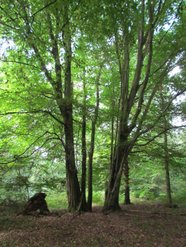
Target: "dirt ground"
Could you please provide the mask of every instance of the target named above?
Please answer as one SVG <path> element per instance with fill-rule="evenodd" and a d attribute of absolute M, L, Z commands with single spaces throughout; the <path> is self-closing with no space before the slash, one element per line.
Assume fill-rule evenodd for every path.
<path fill-rule="evenodd" d="M 162 206 L 142 205 L 131 205 L 129 206 L 123 206 L 121 211 L 108 214 L 103 214 L 100 208 L 94 208 L 93 213 L 72 214 L 63 210 L 54 212 L 49 216 L 24 216 L 13 213 L 8 214 L 2 208 L 0 212 L 0 247 L 25 247 L 29 246 L 36 247 L 117 247 L 133 247 L 137 246 L 146 247 L 152 247 L 156 246 L 161 247 L 186 247 L 186 209 L 182 208 L 174 209 L 170 209 Z"/>

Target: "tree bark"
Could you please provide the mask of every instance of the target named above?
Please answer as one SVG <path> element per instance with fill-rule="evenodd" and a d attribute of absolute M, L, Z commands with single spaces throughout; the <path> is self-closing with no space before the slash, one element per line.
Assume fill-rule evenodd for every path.
<path fill-rule="evenodd" d="M 90 149 L 89 153 L 88 168 L 88 196 L 87 207 L 88 211 L 92 212 L 92 196 L 93 192 L 92 185 L 93 173 L 92 169 L 93 163 L 94 145 L 95 141 L 95 131 L 96 123 L 94 122 L 92 122 L 92 126 L 91 139 Z"/>
<path fill-rule="evenodd" d="M 119 202 L 119 194 L 121 178 L 122 173 L 124 164 L 128 154 L 127 149 L 128 151 L 128 113 L 129 115 L 128 108 L 128 104 L 129 76 L 129 64 L 130 56 L 129 52 L 128 27 L 126 27 L 125 33 L 123 29 L 122 39 L 123 37 L 123 46 L 121 51 L 118 39 L 119 33 L 115 33 L 115 39 L 116 51 L 118 59 L 119 68 L 121 85 L 120 94 L 120 103 L 119 107 L 120 111 L 118 131 L 115 144 L 115 151 L 113 160 L 111 161 L 110 178 L 106 192 L 105 201 L 103 209 L 104 211 L 111 210 L 116 210 L 120 209 Z"/>
<path fill-rule="evenodd" d="M 64 109 L 64 122 L 65 128 L 64 126 L 65 138 L 65 150 L 67 178 L 68 204 L 69 211 L 73 211 L 77 209 L 80 201 L 80 188 L 78 179 L 77 174 L 77 170 L 75 164 L 74 140 L 73 121 L 73 109 L 72 105 L 73 95 L 73 86 L 71 78 L 71 61 L 72 57 L 71 44 L 71 35 L 69 23 L 69 15 L 68 17 L 69 6 L 67 1 L 65 1 L 64 6 L 64 11 L 63 15 L 64 20 L 63 39 L 65 54 L 65 85 L 64 100 L 65 104 Z"/>
<path fill-rule="evenodd" d="M 130 187 L 129 172 L 129 166 L 128 161 L 127 159 L 124 165 L 124 170 L 125 186 L 125 204 L 127 205 L 131 204 L 130 197 Z"/>
<path fill-rule="evenodd" d="M 58 44 L 58 33 L 57 35 L 53 32 L 53 28 L 51 18 L 48 14 L 49 26 L 49 33 L 51 41 L 51 45 L 52 49 L 51 54 L 54 60 L 55 64 L 55 79 L 54 77 L 47 68 L 43 57 L 36 43 L 33 42 L 34 39 L 28 40 L 28 44 L 32 47 L 40 63 L 42 71 L 44 72 L 47 79 L 53 87 L 55 99 L 60 111 L 62 117 L 64 122 L 62 128 L 64 127 L 65 143 L 64 147 L 65 147 L 66 173 L 67 190 L 68 204 L 69 211 L 73 211 L 77 209 L 79 204 L 80 198 L 80 189 L 75 162 L 74 140 L 73 119 L 73 104 L 72 106 L 73 98 L 73 84 L 71 78 L 71 62 L 72 58 L 71 41 L 71 33 L 69 19 L 69 5 L 68 1 L 64 1 L 63 10 L 63 19 L 62 34 L 62 38 L 64 49 L 64 70 L 65 74 L 64 83 L 64 89 L 62 86 L 62 74 Z M 29 23 L 27 23 L 27 29 L 29 29 Z"/>
<path fill-rule="evenodd" d="M 146 8 L 144 0 L 142 0 L 140 14 L 138 32 L 138 42 L 137 61 L 134 76 L 132 80 L 129 80 L 130 64 L 131 35 L 130 29 L 127 21 L 124 21 L 120 29 L 115 31 L 115 38 L 116 52 L 118 60 L 121 84 L 119 125 L 118 134 L 115 151 L 115 157 L 111 167 L 110 178 L 107 189 L 104 207 L 103 210 L 117 209 L 119 206 L 119 189 L 122 170 L 125 165 L 125 180 L 126 184 L 125 193 L 125 199 L 126 203 L 130 203 L 129 174 L 128 157 L 134 145 L 132 138 L 134 136 L 136 137 L 143 123 L 144 119 L 140 120 L 143 109 L 144 97 L 149 79 L 151 70 L 153 49 L 152 45 L 154 28 L 153 25 L 154 3 L 149 1 L 148 7 Z M 145 34 L 145 15 L 146 17 L 145 9 L 149 18 L 148 23 L 148 27 Z M 143 66 L 145 57 L 147 58 L 146 68 Z M 144 79 L 141 81 L 142 74 L 144 71 Z M 128 82 L 132 81 L 132 84 Z"/>
<path fill-rule="evenodd" d="M 167 198 L 168 202 L 168 206 L 171 207 L 173 206 L 172 198 L 171 189 L 170 177 L 169 166 L 169 158 L 168 145 L 168 141 L 167 132 L 165 132 L 164 135 L 164 164 L 165 170 L 166 186 Z"/>
<path fill-rule="evenodd" d="M 85 77 L 83 80 L 83 108 L 82 125 L 82 167 L 81 184 L 81 199 L 79 209 L 79 211 L 87 211 L 86 193 L 86 170 L 87 172 L 86 165 L 87 153 L 86 148 L 87 150 L 86 143 L 86 94 L 85 81 Z"/>
<path fill-rule="evenodd" d="M 92 198 L 93 190 L 92 185 L 93 181 L 93 170 L 92 172 L 93 166 L 93 159 L 95 143 L 96 126 L 97 122 L 99 109 L 99 103 L 100 99 L 99 86 L 100 79 L 103 66 L 103 62 L 100 66 L 96 80 L 96 102 L 94 114 L 94 118 L 92 121 L 92 122 L 91 141 L 89 154 L 88 167 L 88 196 L 87 207 L 88 211 L 92 212 Z"/>
<path fill-rule="evenodd" d="M 169 169 L 169 158 L 168 141 L 168 136 L 167 132 L 168 126 L 168 121 L 166 115 L 164 115 L 163 117 L 163 121 L 164 135 L 163 133 L 164 141 L 164 162 L 165 174 L 166 186 L 166 190 L 168 206 L 171 207 L 173 206 L 173 204 L 171 190 L 170 174 Z M 161 96 L 162 110 L 163 112 L 164 108 L 166 105 L 163 95 L 163 87 L 162 85 L 160 94 Z"/>
<path fill-rule="evenodd" d="M 121 130 L 121 125 L 119 128 L 117 144 L 115 151 L 114 158 L 111 165 L 110 172 L 110 178 L 106 189 L 104 206 L 103 207 L 103 211 L 113 211 L 118 210 L 120 209 L 119 200 L 119 195 L 121 179 L 122 174 L 124 165 L 126 162 L 128 154 L 127 138 L 128 138 Z"/>

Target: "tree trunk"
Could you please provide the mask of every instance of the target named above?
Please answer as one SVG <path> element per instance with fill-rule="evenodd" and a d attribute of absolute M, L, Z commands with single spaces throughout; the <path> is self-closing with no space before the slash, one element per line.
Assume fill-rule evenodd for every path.
<path fill-rule="evenodd" d="M 122 26 L 123 30 L 115 30 L 115 38 L 116 52 L 118 60 L 120 77 L 121 85 L 119 113 L 119 122 L 118 135 L 115 152 L 116 154 L 113 162 L 112 162 L 110 178 L 106 192 L 104 210 L 117 209 L 119 206 L 119 189 L 122 171 L 125 164 L 126 180 L 125 178 L 126 186 L 125 195 L 126 203 L 130 203 L 129 176 L 129 168 L 127 163 L 129 152 L 131 152 L 135 142 L 133 142 L 131 136 L 135 136 L 134 140 L 136 141 L 141 129 L 144 119 L 145 118 L 140 119 L 140 114 L 142 114 L 145 93 L 150 75 L 152 60 L 152 56 L 153 48 L 152 50 L 153 30 L 153 21 L 154 5 L 152 0 L 148 7 L 149 27 L 144 36 L 145 16 L 145 1 L 143 0 L 141 4 L 141 9 L 139 15 L 138 42 L 137 61 L 133 80 L 129 80 L 130 70 L 130 64 L 131 36 L 128 23 L 124 21 Z M 141 77 L 143 70 L 143 64 L 145 56 L 148 57 L 146 68 L 144 71 L 145 76 L 143 81 Z M 127 7 L 126 12 L 130 10 Z M 137 101 L 137 108 L 135 105 Z M 146 55 L 144 52 L 146 49 Z M 133 131 L 134 127 L 136 131 Z M 130 15 L 129 12 L 126 14 Z"/>
<path fill-rule="evenodd" d="M 171 190 L 170 176 L 169 169 L 169 158 L 168 141 L 168 136 L 167 132 L 168 126 L 168 121 L 166 115 L 164 115 L 163 118 L 164 137 L 164 164 L 165 172 L 166 188 L 167 198 L 168 206 L 171 207 L 173 206 Z M 162 85 L 160 93 L 162 106 L 162 111 L 163 111 L 166 104 L 163 93 L 163 87 Z"/>
<path fill-rule="evenodd" d="M 88 167 L 88 196 L 87 207 L 88 211 L 92 212 L 92 197 L 93 191 L 92 187 L 93 173 L 92 168 L 93 164 L 93 160 L 95 141 L 95 137 L 97 120 L 98 116 L 99 108 L 99 102 L 100 98 L 99 91 L 99 83 L 103 66 L 103 64 L 101 64 L 99 70 L 96 80 L 96 103 L 95 107 L 94 118 L 92 121 L 92 122 L 91 141 L 89 154 Z"/>
<path fill-rule="evenodd" d="M 164 117 L 164 126 L 165 130 L 164 135 L 164 163 L 165 171 L 166 187 L 167 196 L 168 206 L 171 207 L 172 207 L 173 203 L 172 201 L 171 186 L 170 180 L 169 165 L 169 159 L 168 142 L 168 138 L 166 128 L 167 130 L 167 120 L 165 116 Z"/>
<path fill-rule="evenodd" d="M 92 122 L 92 126 L 91 139 L 91 144 L 89 153 L 88 168 L 88 196 L 87 207 L 88 211 L 92 212 L 92 180 L 93 174 L 92 170 L 93 158 L 94 149 L 95 135 L 95 122 Z"/>
<path fill-rule="evenodd" d="M 166 184 L 167 198 L 168 202 L 168 206 L 171 207 L 173 206 L 172 198 L 171 189 L 170 177 L 169 168 L 169 156 L 167 144 L 167 133 L 165 133 L 164 136 L 164 141 L 165 155 L 164 159 L 165 167 L 165 172 Z"/>
<path fill-rule="evenodd" d="M 127 137 L 121 134 L 121 130 L 120 129 L 120 134 L 118 138 L 117 145 L 115 150 L 116 150 L 113 161 L 111 165 L 110 174 L 110 179 L 107 186 L 105 196 L 105 200 L 104 204 L 103 211 L 112 211 L 119 210 L 120 208 L 119 201 L 119 197 L 120 185 L 123 168 L 123 166 L 125 162 L 127 152 L 126 139 Z"/>
<path fill-rule="evenodd" d="M 120 210 L 119 201 L 119 195 L 120 181 L 120 177 L 116 187 L 114 187 L 113 191 L 111 188 L 107 189 L 106 194 L 106 196 L 104 204 L 103 211 L 113 211 Z"/>
<path fill-rule="evenodd" d="M 129 176 L 129 165 L 127 160 L 124 165 L 124 171 L 125 187 L 125 204 L 127 205 L 131 204 L 130 197 L 130 186 L 129 181 L 130 183 Z"/>
<path fill-rule="evenodd" d="M 64 114 L 65 146 L 66 164 L 67 184 L 68 205 L 69 211 L 73 211 L 77 209 L 80 201 L 80 188 L 78 179 L 77 174 L 77 170 L 75 164 L 74 140 L 73 121 L 73 110 L 72 106 L 73 94 L 73 86 L 71 78 L 71 61 L 72 57 L 71 44 L 71 35 L 69 23 L 69 18 L 68 13 L 69 7 L 68 2 L 64 1 L 64 11 L 63 15 L 65 25 L 63 32 L 63 39 L 65 54 L 65 90 L 64 95 L 65 99 Z"/>
<path fill-rule="evenodd" d="M 85 82 L 85 78 L 83 81 L 83 95 L 84 93 L 83 102 L 83 109 L 82 126 L 82 167 L 81 184 L 81 200 L 79 208 L 80 211 L 85 211 L 87 210 L 86 195 L 86 160 L 87 156 L 86 145 L 86 97 Z"/>
<path fill-rule="evenodd" d="M 86 202 L 86 155 L 87 157 L 86 152 L 86 120 L 85 116 L 83 116 L 82 129 L 82 167 L 81 184 L 81 203 L 80 210 L 82 211 L 86 211 L 87 207 Z"/>
<path fill-rule="evenodd" d="M 121 166 L 120 168 L 121 163 L 113 164 L 112 163 L 111 174 L 111 175 L 107 188 L 106 187 L 105 200 L 103 210 L 104 211 L 113 211 L 118 210 L 120 209 L 119 202 L 119 193 L 121 177 Z M 115 170 L 115 167 L 117 167 L 117 170 Z"/>
<path fill-rule="evenodd" d="M 73 137 L 73 128 L 71 115 L 71 111 L 69 111 L 65 116 L 65 138 L 66 146 L 65 144 L 66 149 L 65 151 L 66 165 L 66 169 L 67 187 L 68 203 L 68 207 L 69 211 L 72 211 L 76 210 L 79 204 L 80 198 L 80 189 L 77 174 L 77 170 L 75 164 L 74 142 Z M 68 113 L 70 113 L 69 115 L 68 117 Z"/>

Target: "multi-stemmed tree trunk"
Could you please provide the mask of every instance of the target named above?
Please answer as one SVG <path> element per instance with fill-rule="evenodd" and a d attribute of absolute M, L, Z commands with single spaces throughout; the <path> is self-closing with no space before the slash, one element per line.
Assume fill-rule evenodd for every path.
<path fill-rule="evenodd" d="M 113 9 L 108 12 L 112 20 L 112 25 L 117 57 L 118 61 L 121 86 L 120 96 L 119 113 L 118 119 L 119 123 L 115 144 L 114 153 L 112 157 L 109 181 L 107 186 L 104 206 L 102 210 L 114 210 L 119 208 L 119 196 L 121 177 L 124 170 L 125 182 L 125 203 L 130 204 L 129 169 L 129 155 L 140 137 L 144 136 L 152 130 L 162 118 L 170 105 L 170 101 L 165 107 L 162 114 L 154 118 L 150 124 L 147 123 L 147 118 L 150 114 L 158 88 L 170 70 L 170 65 L 173 60 L 180 52 L 180 48 L 175 46 L 168 47 L 170 50 L 163 57 L 156 54 L 163 45 L 167 45 L 166 37 L 167 33 L 164 29 L 162 34 L 160 30 L 158 31 L 159 26 L 162 26 L 162 21 L 166 21 L 168 13 L 167 9 L 172 8 L 172 2 L 160 1 L 143 0 L 136 5 L 134 1 L 127 1 L 123 4 L 118 2 L 109 6 Z M 176 2 L 177 13 L 179 13 L 182 2 L 179 4 Z M 135 55 L 136 58 L 134 63 Z"/>
<path fill-rule="evenodd" d="M 111 166 L 110 177 L 106 191 L 105 201 L 103 210 L 116 210 L 120 208 L 119 203 L 119 196 L 121 177 L 124 169 L 126 177 L 125 202 L 130 205 L 129 174 L 128 157 L 139 134 L 144 117 L 142 117 L 139 123 L 139 117 L 142 112 L 142 108 L 145 92 L 149 78 L 152 60 L 152 51 L 153 29 L 153 20 L 154 6 L 152 2 L 149 2 L 147 9 L 146 9 L 144 0 L 142 0 L 141 6 L 139 16 L 140 16 L 138 28 L 138 44 L 137 61 L 134 76 L 132 81 L 132 85 L 130 85 L 130 51 L 131 45 L 134 45 L 131 34 L 133 30 L 132 23 L 127 21 L 123 21 L 121 26 L 115 32 L 115 41 L 117 58 L 118 59 L 121 85 L 120 100 L 119 125 L 115 147 L 115 151 Z M 147 22 L 148 27 L 145 33 L 145 28 L 146 24 L 145 17 L 147 13 L 149 18 L 148 23 Z M 125 11 L 129 15 L 130 3 L 128 1 Z M 146 68 L 142 69 L 145 57 L 147 61 Z M 137 104 L 137 109 L 136 107 L 132 114 L 133 106 Z M 146 75 L 142 78 L 142 73 Z M 132 133 L 133 139 L 131 136 Z"/>
<path fill-rule="evenodd" d="M 165 53 L 162 60 L 162 51 L 158 58 L 153 61 L 154 70 L 151 69 L 153 53 L 153 40 L 157 53 L 159 48 L 163 43 L 167 33 L 171 36 L 165 29 L 166 28 L 163 20 L 169 13 L 166 14 L 167 8 L 171 7 L 169 12 L 174 11 L 179 1 L 171 1 L 161 0 L 123 1 L 114 0 L 110 1 L 103 1 L 100 6 L 100 1 L 91 1 L 99 6 L 104 11 L 101 15 L 100 21 L 107 21 L 98 27 L 99 35 L 98 43 L 101 40 L 106 40 L 106 49 L 110 47 L 105 60 L 113 59 L 113 54 L 109 57 L 112 52 L 113 41 L 115 37 L 116 52 L 119 66 L 119 71 L 121 86 L 117 129 L 115 139 L 112 135 L 112 150 L 110 176 L 107 188 L 104 209 L 106 210 L 119 208 L 119 194 L 121 178 L 124 171 L 126 185 L 125 194 L 125 202 L 130 204 L 129 173 L 129 155 L 134 145 L 140 136 L 153 129 L 154 124 L 150 126 L 144 124 L 154 96 L 159 83 L 158 80 L 162 81 L 161 72 L 171 61 L 171 57 L 176 57 L 177 53 L 171 52 Z M 80 201 L 85 209 L 86 155 L 86 116 L 83 114 L 82 129 L 82 170 L 81 193 L 77 173 L 74 145 L 73 106 L 73 85 L 71 75 L 72 51 L 72 40 L 71 27 L 75 27 L 77 23 L 70 24 L 72 20 L 77 21 L 79 17 L 73 20 L 75 9 L 80 6 L 74 1 L 65 0 L 61 3 L 60 1 L 44 2 L 37 0 L 33 2 L 29 0 L 25 3 L 25 0 L 14 1 L 8 0 L 3 2 L 0 8 L 0 29 L 2 35 L 14 41 L 16 48 L 13 53 L 17 53 L 23 60 L 22 66 L 30 59 L 30 63 L 38 70 L 37 76 L 42 78 L 41 80 L 51 85 L 48 87 L 54 91 L 50 95 L 50 100 L 53 99 L 54 110 L 35 109 L 51 116 L 57 121 L 60 131 L 64 136 L 60 139 L 65 151 L 67 186 L 69 210 L 75 210 L 80 207 Z M 88 178 L 89 182 L 88 209 L 92 210 L 92 166 L 94 150 L 96 126 L 98 114 L 99 98 L 99 90 L 97 90 L 97 104 L 95 108 L 95 113 L 92 123 L 92 129 L 91 144 L 89 156 L 89 174 Z M 176 46 L 175 38 L 172 42 L 168 42 L 168 48 L 172 45 Z M 80 27 L 74 40 L 78 40 Z M 103 35 L 100 31 L 100 26 L 104 26 Z M 152 39 L 156 28 L 156 39 Z M 99 80 L 97 80 L 97 89 L 99 85 Z M 95 27 L 95 18 L 92 23 Z M 73 45 L 73 49 L 76 50 L 76 45 Z M 38 77 L 34 82 L 36 85 Z M 157 78 L 153 74 L 158 74 Z"/>

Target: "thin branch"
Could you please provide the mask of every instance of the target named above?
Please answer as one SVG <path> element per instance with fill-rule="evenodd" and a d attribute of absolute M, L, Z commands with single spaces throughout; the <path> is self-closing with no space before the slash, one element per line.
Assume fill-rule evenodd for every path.
<path fill-rule="evenodd" d="M 52 53 L 51 51 L 55 63 L 55 67 L 56 81 L 54 89 L 56 93 L 56 95 L 60 95 L 60 100 L 62 96 L 62 71 L 60 59 L 60 54 L 57 39 L 53 32 L 53 27 L 52 23 L 51 16 L 48 14 L 49 30 L 49 34 L 51 39 L 52 51 Z"/>
<path fill-rule="evenodd" d="M 0 20 L 0 24 L 7 27 L 11 29 L 13 29 L 17 31 L 19 30 L 19 29 L 4 22 L 5 21 Z"/>
<path fill-rule="evenodd" d="M 1 5 L 0 7 L 0 9 L 3 13 L 4 11 L 5 16 L 9 18 L 9 19 L 12 23 L 16 23 L 14 24 L 16 25 L 12 26 L 8 24 L 7 25 L 7 21 L 5 22 L 1 20 L 0 23 L 1 24 L 12 29 L 18 30 L 20 29 L 16 27 L 20 27 L 18 23 L 15 21 L 17 19 L 12 18 L 10 14 L 9 16 L 9 12 L 7 12 L 4 8 L 3 9 Z"/>
<path fill-rule="evenodd" d="M 166 132 L 170 130 L 184 128 L 186 128 L 186 125 L 182 125 L 180 126 L 172 126 L 168 128 L 165 129 L 150 139 L 145 143 L 141 144 L 137 144 L 136 146 L 141 146 L 139 147 L 144 146 L 145 146 L 152 142 L 153 141 L 160 136 Z"/>
<path fill-rule="evenodd" d="M 43 111 L 43 112 L 48 114 L 54 119 L 61 124 L 64 125 L 64 122 L 62 121 L 54 115 L 49 111 Z"/>
<path fill-rule="evenodd" d="M 153 71 L 152 72 L 150 76 L 151 77 L 164 67 L 166 64 L 167 62 L 170 66 L 172 59 L 173 58 L 176 56 L 174 55 L 177 54 L 179 50 L 174 51 L 176 50 L 174 50 L 162 64 L 157 68 Z M 167 65 L 166 67 L 168 67 Z"/>
<path fill-rule="evenodd" d="M 149 7 L 149 16 L 150 20 L 149 23 L 150 27 L 148 33 L 149 38 L 148 39 L 148 62 L 146 67 L 145 76 L 145 77 L 141 85 L 141 90 L 139 94 L 139 98 L 137 108 L 135 112 L 134 117 L 133 117 L 131 126 L 135 126 L 138 118 L 142 110 L 143 103 L 144 101 L 144 97 L 146 90 L 147 85 L 150 77 L 150 73 L 152 64 L 153 48 L 153 37 L 154 31 L 152 27 L 153 15 L 153 8 L 151 7 Z M 134 102 L 134 97 L 133 100 Z"/>
<path fill-rule="evenodd" d="M 65 144 L 65 143 L 62 137 L 59 136 L 56 132 L 52 132 L 48 131 L 49 134 L 54 135 L 57 137 L 54 139 L 59 140 L 61 141 L 62 145 L 64 148 L 65 149 L 66 149 Z"/>
<path fill-rule="evenodd" d="M 138 45 L 137 60 L 134 77 L 132 83 L 132 85 L 129 96 L 128 108 L 129 112 L 131 110 L 134 103 L 134 100 L 136 96 L 137 92 L 139 89 L 139 84 L 142 70 L 143 66 L 144 56 L 143 51 L 143 47 L 146 40 L 146 39 L 144 36 L 144 19 L 145 13 L 144 15 L 145 8 L 145 4 L 144 0 L 142 2 L 141 18 L 140 25 L 138 33 Z"/>
<path fill-rule="evenodd" d="M 43 113 L 48 114 L 54 119 L 61 124 L 64 125 L 64 122 L 62 121 L 58 118 L 52 113 L 50 111 L 44 110 L 35 110 L 31 111 L 27 111 L 29 112 L 25 111 L 19 111 L 15 112 L 13 111 L 2 113 L 0 113 L 0 116 L 13 115 L 19 114 L 18 115 L 30 114 Z"/>
<path fill-rule="evenodd" d="M 168 109 L 173 101 L 180 95 L 184 93 L 185 91 L 186 93 L 186 89 L 184 89 L 182 90 L 172 97 L 172 98 L 168 103 L 167 105 L 159 116 L 150 127 L 145 130 L 140 132 L 138 136 L 138 137 L 141 136 L 141 135 L 146 133 L 152 130 L 160 120 L 165 114 Z"/>
<path fill-rule="evenodd" d="M 180 95 L 184 93 L 186 90 L 186 89 L 183 90 L 179 92 L 175 95 L 172 98 L 168 103 L 167 105 L 162 112 L 154 122 L 154 123 L 144 130 L 140 132 L 138 129 L 130 143 L 130 151 L 133 148 L 134 144 L 138 138 L 139 137 L 148 132 L 152 130 L 153 128 L 154 130 L 154 128 L 160 120 L 165 114 L 168 109 L 173 101 L 174 100 Z"/>
<path fill-rule="evenodd" d="M 32 67 L 36 69 L 39 69 L 39 67 L 35 66 L 35 65 L 24 62 L 10 60 L 6 60 L 0 59 L 1 62 L 11 63 L 15 63 L 24 65 Z"/>
<path fill-rule="evenodd" d="M 8 164 L 14 162 L 18 160 L 18 156 L 20 158 L 22 156 L 34 145 L 38 142 L 37 141 L 48 133 L 48 131 L 45 132 L 32 142 L 22 153 L 16 156 L 13 160 L 6 162 L 0 162 L 0 164 Z"/>
<path fill-rule="evenodd" d="M 174 20 L 166 31 L 165 33 L 159 41 L 160 44 L 162 41 L 166 36 L 174 25 L 176 22 L 177 24 L 177 18 L 173 18 L 173 20 Z M 176 14 L 175 12 L 175 17 L 177 17 L 179 12 L 181 8 L 184 4 L 184 2 L 185 1 L 181 0 L 177 9 Z"/>
<path fill-rule="evenodd" d="M 57 2 L 57 0 L 54 0 L 54 1 L 47 4 L 43 7 L 39 9 L 35 12 L 34 12 L 32 16 L 32 17 L 34 21 L 35 16 L 40 12 L 49 7 Z"/>
<path fill-rule="evenodd" d="M 5 162 L 0 162 L 0 164 L 8 164 L 18 161 L 20 159 L 25 159 L 30 157 L 39 150 L 43 147 L 44 147 L 47 142 L 53 140 L 58 140 L 59 142 L 59 138 L 56 138 L 52 137 L 48 138 L 44 141 L 42 145 L 41 145 L 37 148 L 32 151 L 29 155 L 25 156 L 23 155 L 25 154 L 29 151 L 32 146 L 36 144 L 38 140 L 47 134 L 54 134 L 48 131 L 47 131 L 45 132 L 30 144 L 21 154 L 14 156 L 15 158 L 9 161 Z M 63 144 L 63 141 L 60 137 L 60 140 Z M 64 148 L 66 147 L 64 146 L 63 146 Z"/>
<path fill-rule="evenodd" d="M 158 89 L 158 88 L 164 77 L 167 73 L 168 67 L 169 69 L 169 63 L 172 61 L 170 61 L 164 69 L 164 70 L 161 74 L 158 81 L 157 82 L 152 90 L 152 91 L 148 100 L 146 106 L 144 106 L 144 112 L 143 110 L 142 115 L 140 119 L 139 118 L 139 122 L 136 132 L 136 134 L 139 133 L 143 123 L 146 117 L 146 115 L 147 115 L 153 99 L 154 99 L 154 97 Z M 132 124 L 131 122 L 130 129 L 131 130 L 136 127 L 137 118 Z"/>

